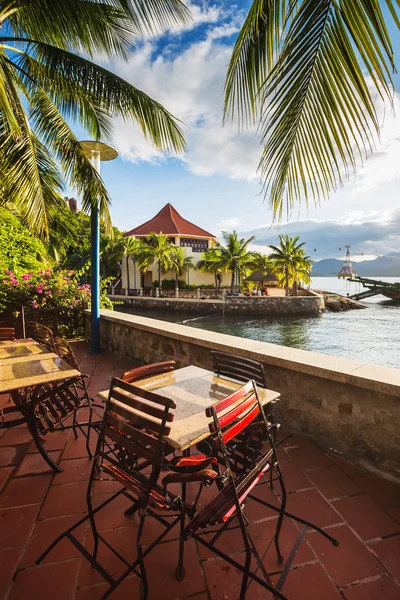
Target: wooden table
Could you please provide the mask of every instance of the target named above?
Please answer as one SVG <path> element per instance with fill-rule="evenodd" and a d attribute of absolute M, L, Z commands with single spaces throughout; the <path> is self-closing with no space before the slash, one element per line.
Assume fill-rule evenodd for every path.
<path fill-rule="evenodd" d="M 81 377 L 81 373 L 73 368 L 56 354 L 45 347 L 30 339 L 0 342 L 0 393 L 7 393 L 11 392 L 15 405 L 8 406 L 0 411 L 0 426 L 6 429 L 26 423 L 39 452 L 48 464 L 56 471 L 61 471 L 60 467 L 56 464 L 46 450 L 37 428 L 35 416 L 35 407 L 40 403 L 51 397 L 64 387 L 69 385 L 68 381 Z M 30 387 L 29 399 L 22 393 L 16 392 L 16 390 L 23 390 Z M 18 413 L 18 416 L 10 421 L 4 419 L 5 415 Z M 44 385 L 51 383 L 51 387 Z"/>
<path fill-rule="evenodd" d="M 204 409 L 227 396 L 244 384 L 233 380 L 217 376 L 211 371 L 193 366 L 189 366 L 177 370 L 138 381 L 133 385 L 149 390 L 154 390 L 160 395 L 175 401 L 177 407 L 174 412 L 174 419 L 171 425 L 170 434 L 164 438 L 171 446 L 181 451 L 185 451 L 210 435 L 208 426 L 211 419 L 207 418 Z M 271 390 L 258 388 L 260 400 L 263 405 L 270 403 L 279 398 L 281 394 Z M 108 397 L 108 389 L 98 394 L 101 399 L 106 401 Z"/>

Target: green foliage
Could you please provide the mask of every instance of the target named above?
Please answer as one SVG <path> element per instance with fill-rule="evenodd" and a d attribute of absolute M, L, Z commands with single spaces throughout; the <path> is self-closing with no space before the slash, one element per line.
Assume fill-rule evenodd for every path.
<path fill-rule="evenodd" d="M 285 287 L 286 295 L 289 295 L 289 287 L 292 287 L 295 296 L 297 293 L 297 287 L 301 280 L 306 283 L 310 283 L 310 273 L 312 264 L 312 260 L 305 253 L 304 246 L 306 242 L 298 243 L 300 236 L 293 237 L 286 235 L 279 235 L 280 246 L 269 246 L 273 251 L 269 258 L 273 266 L 273 271 L 278 277 L 280 286 Z"/>
<path fill-rule="evenodd" d="M 16 206 L 26 224 L 36 233 L 48 239 L 50 225 L 63 203 L 61 192 L 65 181 L 81 195 L 83 211 L 88 212 L 92 206 L 99 206 L 101 216 L 110 229 L 111 225 L 108 209 L 110 198 L 102 180 L 81 147 L 71 125 L 84 130 L 92 139 L 110 138 L 113 116 L 120 115 L 124 120 L 137 122 L 145 137 L 159 149 L 180 152 L 185 148 L 183 133 L 177 121 L 164 107 L 137 88 L 87 58 L 97 56 L 126 59 L 130 56 L 138 39 L 167 27 L 188 22 L 191 16 L 180 0 L 144 0 L 140 2 L 129 0 L 34 0 L 15 0 L 0 4 L 0 165 L 2 177 L 0 204 L 8 200 Z"/>
<path fill-rule="evenodd" d="M 297 201 L 312 199 L 317 203 L 347 179 L 360 160 L 374 150 L 374 143 L 381 127 L 374 102 L 375 95 L 392 104 L 393 92 L 394 52 L 388 29 L 389 20 L 399 30 L 400 1 L 394 0 L 253 0 L 233 51 L 225 84 L 225 117 L 237 114 L 245 124 L 257 121 L 263 148 L 259 168 L 264 185 L 263 189 L 276 216 L 281 217 L 285 202 L 288 209 Z M 388 15 L 385 20 L 384 4 Z M 365 74 L 369 76 L 368 85 Z"/>
<path fill-rule="evenodd" d="M 146 241 L 141 243 L 139 251 L 137 254 L 137 261 L 138 267 L 141 272 L 145 273 L 152 264 L 157 263 L 158 265 L 158 279 L 159 287 L 161 287 L 161 274 L 170 270 L 174 254 L 176 249 L 169 237 L 163 234 L 151 233 L 146 239 Z"/>
<path fill-rule="evenodd" d="M 42 242 L 33 236 L 26 227 L 21 224 L 19 219 L 9 211 L 0 206 L 0 271 L 10 270 L 17 274 L 21 274 L 30 271 L 38 271 L 49 265 L 50 261 L 45 247 Z"/>

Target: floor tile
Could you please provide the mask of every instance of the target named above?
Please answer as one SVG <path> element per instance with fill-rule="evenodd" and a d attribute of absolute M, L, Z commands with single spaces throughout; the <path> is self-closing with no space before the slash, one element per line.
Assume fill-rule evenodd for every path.
<path fill-rule="evenodd" d="M 282 589 L 283 594 L 292 600 L 342 600 L 341 595 L 320 564 L 316 563 L 311 565 L 306 566 L 290 571 Z M 278 580 L 277 576 L 273 580 L 276 586 Z"/>
<path fill-rule="evenodd" d="M 287 499 L 287 510 L 291 513 L 308 521 L 320 527 L 325 527 L 343 522 L 343 519 L 321 495 L 316 489 L 299 492 L 292 494 L 288 494 Z"/>
<path fill-rule="evenodd" d="M 43 439 L 43 444 L 47 452 L 59 450 L 63 450 L 72 432 L 70 429 L 65 431 L 58 431 L 51 433 L 46 434 Z M 35 442 L 32 442 L 28 452 L 33 453 L 38 452 Z"/>
<path fill-rule="evenodd" d="M 43 600 L 43 598 L 57 598 L 57 600 L 73 600 L 75 596 L 76 585 L 80 563 L 77 559 L 71 561 L 41 566 L 36 568 L 23 570 L 19 572 L 13 585 L 8 600 Z"/>
<path fill-rule="evenodd" d="M 202 565 L 206 580 L 208 589 L 212 600 L 238 600 L 239 596 L 242 579 L 242 573 L 222 559 L 206 560 Z M 272 595 L 264 588 L 260 585 L 253 582 L 250 587 L 247 596 L 250 600 L 272 600 Z"/>
<path fill-rule="evenodd" d="M 287 452 L 291 458 L 301 469 L 306 470 L 326 466 L 330 466 L 332 463 L 329 457 L 317 447 L 311 444 L 306 444 L 294 449 L 288 449 Z"/>
<path fill-rule="evenodd" d="M 34 566 L 36 561 L 40 556 L 58 536 L 77 522 L 81 518 L 81 514 L 72 516 L 46 520 L 36 522 L 27 546 L 21 565 L 24 568 Z M 43 561 L 42 564 L 58 562 L 81 556 L 78 550 L 68 539 L 64 539 L 56 545 Z M 74 534 L 79 541 L 83 544 L 86 525 L 85 523 L 75 530 Z"/>
<path fill-rule="evenodd" d="M 346 525 L 337 527 L 329 528 L 328 533 L 334 537 L 340 542 L 338 547 L 332 545 L 331 542 L 316 532 L 308 534 L 308 540 L 320 559 L 322 563 L 332 577 L 337 586 L 343 586 L 385 573 L 385 570 L 362 543 Z"/>
<path fill-rule="evenodd" d="M 201 572 L 195 544 L 192 539 L 185 543 L 185 554 L 184 561 L 186 574 L 184 581 L 178 581 L 175 576 L 178 559 L 178 541 L 173 541 L 158 545 L 146 558 L 146 570 L 150 587 L 149 594 L 149 600 L 171 600 L 199 592 L 205 591 L 205 583 Z"/>
<path fill-rule="evenodd" d="M 398 523 L 400 523 L 400 506 L 394 508 L 386 509 L 385 513 L 386 512 Z"/>
<path fill-rule="evenodd" d="M 50 475 L 38 475 L 40 476 L 23 477 L 10 481 L 4 491 L 0 499 L 0 508 L 21 506 L 40 503 L 44 500 L 51 482 L 52 476 Z"/>
<path fill-rule="evenodd" d="M 6 550 L 0 550 L 0 598 L 2 599 L 6 597 L 11 581 L 19 563 L 24 550 L 24 547 L 17 547 L 15 548 L 9 548 Z"/>
<path fill-rule="evenodd" d="M 27 428 L 18 428 L 14 427 L 7 430 L 5 434 L 0 438 L 0 447 L 5 446 L 11 446 L 19 444 L 26 444 L 32 442 L 32 436 Z"/>
<path fill-rule="evenodd" d="M 28 475 L 49 474 L 53 474 L 54 472 L 52 468 L 50 467 L 39 453 L 29 454 L 26 455 L 16 473 L 15 477 L 19 477 Z M 55 451 L 53 452 L 49 452 L 49 455 L 52 460 L 58 464 L 60 456 L 60 451 Z"/>
<path fill-rule="evenodd" d="M 40 519 L 42 520 L 50 518 L 60 517 L 75 514 L 87 513 L 86 495 L 87 485 L 84 481 L 77 483 L 73 483 L 56 486 L 52 486 L 49 492 L 40 514 Z"/>
<path fill-rule="evenodd" d="M 400 535 L 388 538 L 387 538 L 375 543 L 371 544 L 370 547 L 391 574 L 400 582 Z"/>
<path fill-rule="evenodd" d="M 346 600 L 399 600 L 400 596 L 400 588 L 391 577 L 384 577 L 375 581 L 364 583 L 345 590 L 344 593 Z"/>
<path fill-rule="evenodd" d="M 15 467 L 11 466 L 7 467 L 4 467 L 0 468 L 0 492 L 2 491 L 6 484 L 9 478 L 11 473 L 14 471 Z"/>
<path fill-rule="evenodd" d="M 351 462 L 347 460 L 339 454 L 334 452 L 327 452 L 327 454 L 333 463 L 337 466 L 346 474 L 351 477 L 355 475 L 364 473 L 364 471 L 360 468 Z"/>
<path fill-rule="evenodd" d="M 27 544 L 26 543 L 34 527 L 35 522 L 41 505 L 35 505 L 18 508 L 4 509 L 0 510 L 0 549 Z"/>
<path fill-rule="evenodd" d="M 353 477 L 354 482 L 365 492 L 366 492 L 377 505 L 384 508 L 387 507 L 400 506 L 400 485 L 386 480 L 372 473 L 365 473 Z"/>
<path fill-rule="evenodd" d="M 19 444 L 12 446 L 13 445 L 0 447 L 0 467 L 20 464 L 28 450 L 29 444 Z"/>
<path fill-rule="evenodd" d="M 310 481 L 306 476 L 294 462 L 289 461 L 283 463 L 280 465 L 284 483 L 287 493 L 299 490 L 306 489 L 313 487 L 313 485 Z M 276 488 L 276 493 L 280 494 L 280 485 L 278 480 L 274 484 Z"/>
<path fill-rule="evenodd" d="M 141 581 L 135 576 L 131 576 L 120 584 L 114 592 L 109 596 L 110 600 L 142 600 L 143 596 L 142 594 Z M 109 585 L 106 583 L 83 587 L 77 591 L 76 600 L 100 600 L 105 592 L 109 589 Z"/>
<path fill-rule="evenodd" d="M 380 508 L 374 504 L 367 495 L 363 494 L 332 502 L 335 507 L 347 522 L 363 540 L 369 540 L 384 536 L 400 531 L 400 526 Z"/>
<path fill-rule="evenodd" d="M 62 460 L 59 466 L 63 469 L 63 473 L 57 473 L 54 478 L 53 485 L 57 485 L 82 481 L 88 481 L 93 463 L 88 457 L 78 459 Z"/>
<path fill-rule="evenodd" d="M 62 457 L 63 460 L 69 459 L 82 458 L 88 458 L 88 454 L 86 448 L 86 439 L 82 437 L 75 439 L 72 435 L 66 444 Z M 96 441 L 94 437 L 90 442 L 90 447 L 93 453 L 96 446 Z"/>
<path fill-rule="evenodd" d="M 351 479 L 336 466 L 331 466 L 313 470 L 307 473 L 308 477 L 321 493 L 328 500 L 341 497 L 359 493 L 361 491 Z"/>

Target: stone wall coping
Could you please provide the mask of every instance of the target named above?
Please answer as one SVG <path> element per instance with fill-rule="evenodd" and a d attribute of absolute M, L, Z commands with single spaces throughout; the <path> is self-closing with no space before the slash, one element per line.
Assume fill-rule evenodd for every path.
<path fill-rule="evenodd" d="M 104 309 L 100 311 L 101 318 L 116 323 L 190 343 L 194 342 L 201 346 L 228 352 L 234 350 L 235 354 L 250 358 L 270 365 L 304 373 L 318 377 L 392 395 L 400 398 L 400 369 L 393 368 L 335 356 L 287 347 L 260 341 L 199 329 L 194 329 L 188 326 L 150 318 Z M 85 312 L 90 315 L 90 310 Z"/>

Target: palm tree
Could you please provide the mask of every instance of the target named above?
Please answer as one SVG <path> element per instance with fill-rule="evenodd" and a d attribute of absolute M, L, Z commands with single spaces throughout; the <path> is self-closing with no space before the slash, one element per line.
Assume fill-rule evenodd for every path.
<path fill-rule="evenodd" d="M 73 123 L 93 138 L 110 137 L 115 114 L 138 123 L 146 137 L 159 148 L 181 152 L 185 146 L 183 134 L 175 118 L 160 104 L 132 85 L 81 55 L 128 59 L 139 38 L 169 26 L 188 21 L 189 13 L 180 0 L 98 0 L 8 0 L 0 3 L 0 167 L 2 176 L 0 198 L 14 204 L 25 222 L 35 232 L 47 239 L 49 222 L 56 217 L 58 207 L 62 205 L 61 191 L 65 181 L 82 195 L 82 209 L 87 211 L 93 206 L 99 206 L 103 218 L 109 223 L 108 205 L 109 196 L 100 177 L 85 156 L 71 127 Z"/>
<path fill-rule="evenodd" d="M 196 267 L 200 272 L 214 275 L 215 281 L 215 286 L 218 291 L 222 280 L 222 274 L 223 270 L 220 264 L 220 255 L 216 250 L 215 246 L 213 246 L 203 253 L 202 258 L 199 262 L 198 260 Z"/>
<path fill-rule="evenodd" d="M 304 279 L 305 272 L 307 268 L 307 264 L 311 264 L 309 257 L 305 255 L 303 248 L 306 242 L 298 243 L 299 236 L 293 237 L 286 235 L 279 235 L 280 246 L 269 246 L 274 251 L 268 256 L 274 267 L 274 271 L 281 273 L 281 281 L 284 282 L 286 296 L 289 296 L 289 287 L 291 283 L 297 283 L 302 278 Z"/>
<path fill-rule="evenodd" d="M 144 250 L 144 243 L 139 239 L 132 236 L 124 237 L 124 255 L 126 259 L 127 283 L 128 290 L 130 287 L 129 261 L 129 258 L 132 258 L 134 262 L 134 273 L 136 269 L 136 262 L 141 256 Z M 136 288 L 136 281 L 134 284 Z"/>
<path fill-rule="evenodd" d="M 196 267 L 193 261 L 193 258 L 189 256 L 185 257 L 182 247 L 174 247 L 171 254 L 170 261 L 171 268 L 176 274 L 176 286 L 178 287 L 179 276 L 183 275 L 183 273 L 187 272 L 189 277 L 190 269 L 195 269 Z"/>
<path fill-rule="evenodd" d="M 388 21 L 393 18 L 396 28 L 400 27 L 400 0 L 365 0 L 357 2 L 352 0 L 253 0 L 235 45 L 228 69 L 225 85 L 225 118 L 238 116 L 242 126 L 257 121 L 263 149 L 259 169 L 262 177 L 264 194 L 268 196 L 275 215 L 281 218 L 284 202 L 289 209 L 297 201 L 312 199 L 317 202 L 339 186 L 355 169 L 358 161 L 370 153 L 380 125 L 373 99 L 375 95 L 392 103 L 393 87 L 391 73 L 395 70 L 393 49 L 382 5 L 386 5 Z"/>
<path fill-rule="evenodd" d="M 225 244 L 218 242 L 204 254 L 204 260 L 209 262 L 210 267 L 216 273 L 231 272 L 231 293 L 235 292 L 234 291 L 236 269 L 239 273 L 239 278 L 254 266 L 255 253 L 248 250 L 248 245 L 256 238 L 253 236 L 247 239 L 239 238 L 236 230 L 231 233 L 223 231 L 222 238 Z M 200 265 L 200 269 L 204 269 L 204 265 Z"/>
<path fill-rule="evenodd" d="M 150 266 L 157 262 L 158 264 L 158 284 L 160 292 L 162 286 L 161 273 L 168 271 L 171 267 L 173 254 L 176 248 L 172 243 L 171 238 L 163 234 L 152 233 L 146 238 L 146 242 L 142 246 L 138 256 L 138 266 L 143 273 L 147 271 Z"/>

